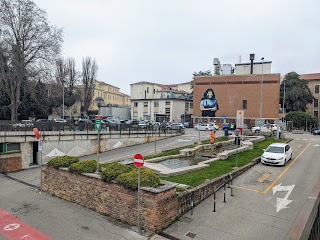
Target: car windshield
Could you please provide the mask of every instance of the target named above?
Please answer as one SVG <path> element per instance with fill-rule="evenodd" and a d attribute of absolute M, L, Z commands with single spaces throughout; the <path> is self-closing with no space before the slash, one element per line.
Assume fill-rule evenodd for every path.
<path fill-rule="evenodd" d="M 266 151 L 266 152 L 277 153 L 284 153 L 284 147 L 269 146 Z"/>

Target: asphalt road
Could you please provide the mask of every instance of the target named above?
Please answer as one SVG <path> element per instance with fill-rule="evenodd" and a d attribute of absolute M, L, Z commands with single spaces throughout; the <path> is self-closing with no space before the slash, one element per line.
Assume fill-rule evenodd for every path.
<path fill-rule="evenodd" d="M 292 137 L 296 138 L 290 144 L 293 149 L 293 159 L 284 167 L 267 166 L 260 163 L 237 178 L 234 182 L 234 197 L 230 197 L 230 190 L 227 190 L 227 199 L 225 204 L 223 200 L 222 190 L 218 192 L 217 201 L 217 212 L 212 212 L 213 208 L 213 196 L 207 199 L 194 209 L 193 215 L 189 212 L 185 214 L 182 218 L 163 232 L 179 239 L 186 239 L 190 240 L 190 235 L 194 239 L 203 240 L 246 239 L 281 240 L 285 238 L 293 223 L 301 210 L 303 205 L 320 175 L 320 161 L 318 156 L 320 147 L 320 137 L 307 134 L 297 135 L 286 134 L 286 137 Z"/>
<path fill-rule="evenodd" d="M 227 190 L 227 203 L 222 202 L 222 190 L 217 193 L 217 212 L 213 212 L 213 197 L 208 198 L 194 209 L 193 216 L 189 211 L 181 219 L 169 227 L 164 232 L 179 239 L 200 239 L 205 240 L 222 239 L 284 239 L 307 198 L 316 180 L 320 174 L 320 162 L 318 156 L 320 144 L 320 137 L 307 134 L 295 135 L 286 134 L 286 136 L 295 138 L 290 144 L 293 149 L 293 159 L 284 167 L 266 166 L 259 164 L 237 178 L 234 182 L 234 197 L 230 197 L 230 189 Z M 3 218 L 1 211 L 5 211 L 24 223 L 28 230 L 32 229 L 53 239 L 100 239 L 121 240 L 148 239 L 147 235 L 139 235 L 134 227 L 118 223 L 90 210 L 39 191 L 33 188 L 7 178 L 0 174 L 0 229 L 0 239 L 6 239 L 3 234 L 4 225 L 8 229 L 13 218 Z M 122 159 L 130 158 L 138 151 L 145 155 L 153 151 L 154 143 L 150 143 L 123 149 L 117 149 L 106 153 L 100 158 L 106 161 L 123 158 Z M 186 135 L 164 140 L 158 142 L 159 150 L 184 145 L 189 145 L 198 140 L 198 132 L 188 128 Z M 22 180 L 27 179 L 36 185 L 39 178 L 40 170 L 36 168 L 8 175 Z M 288 202 L 287 206 L 277 211 L 277 198 L 286 198 Z M 201 132 L 202 140 L 208 138 L 209 132 Z M 280 192 L 282 185 L 289 190 Z"/>
<path fill-rule="evenodd" d="M 134 155 L 139 152 L 143 156 L 152 155 L 152 154 L 161 152 L 162 151 L 179 147 L 190 145 L 195 143 L 199 141 L 199 132 L 191 128 L 187 128 L 184 135 L 169 138 L 154 142 L 123 148 L 113 149 L 113 150 L 102 153 L 99 154 L 99 162 L 101 163 L 117 161 L 124 160 L 133 160 Z M 200 131 L 200 137 L 201 141 L 209 139 L 210 132 L 206 131 Z M 92 159 L 96 159 L 98 155 L 95 154 L 86 156 L 79 158 L 82 160 Z M 223 132 L 222 130 L 218 130 L 215 137 L 222 136 Z"/>

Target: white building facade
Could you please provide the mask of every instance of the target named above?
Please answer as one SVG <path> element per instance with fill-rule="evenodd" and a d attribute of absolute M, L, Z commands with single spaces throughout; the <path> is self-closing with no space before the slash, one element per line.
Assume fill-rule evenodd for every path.
<path fill-rule="evenodd" d="M 139 120 L 145 119 L 146 120 L 151 120 L 160 122 L 164 121 L 169 122 L 182 122 L 191 121 L 193 109 L 193 102 L 192 95 L 191 82 L 183 83 L 179 84 L 165 85 L 155 83 L 147 82 L 140 82 L 131 84 L 131 118 Z"/>

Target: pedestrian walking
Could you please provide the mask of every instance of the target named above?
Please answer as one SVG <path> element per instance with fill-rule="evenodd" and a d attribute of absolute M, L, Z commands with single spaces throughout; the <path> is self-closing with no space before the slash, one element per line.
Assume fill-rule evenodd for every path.
<path fill-rule="evenodd" d="M 214 144 L 215 140 L 215 132 L 217 131 L 213 130 L 210 132 L 210 143 L 213 144 Z"/>

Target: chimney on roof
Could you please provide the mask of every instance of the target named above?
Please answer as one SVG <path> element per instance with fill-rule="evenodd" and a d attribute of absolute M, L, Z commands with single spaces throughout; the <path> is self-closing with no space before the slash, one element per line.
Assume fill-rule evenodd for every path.
<path fill-rule="evenodd" d="M 253 74 L 253 61 L 255 58 L 255 54 L 250 54 L 250 59 L 251 63 L 250 66 L 251 64 L 250 74 Z"/>
<path fill-rule="evenodd" d="M 219 59 L 218 58 L 214 58 L 213 61 L 214 68 L 213 71 L 213 75 L 220 75 L 220 68 L 221 68 Z"/>

